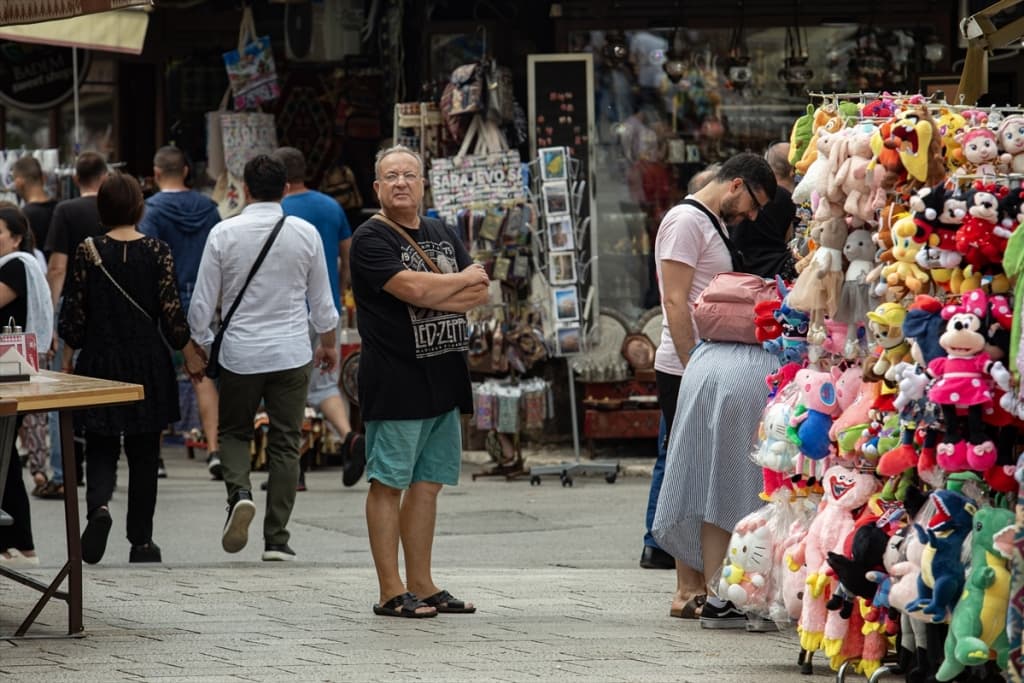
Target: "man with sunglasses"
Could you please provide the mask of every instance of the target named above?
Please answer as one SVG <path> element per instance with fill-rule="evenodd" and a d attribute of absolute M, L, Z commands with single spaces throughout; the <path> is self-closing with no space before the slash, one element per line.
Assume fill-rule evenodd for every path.
<path fill-rule="evenodd" d="M 675 616 L 694 618 L 699 615 L 703 592 L 699 586 L 690 586 L 682 566 L 658 546 L 650 532 L 660 491 L 666 456 L 665 446 L 668 442 L 676 410 L 680 382 L 691 352 L 700 338 L 692 319 L 692 308 L 701 292 L 717 273 L 743 269 L 742 256 L 734 246 L 728 232 L 730 227 L 746 219 L 754 220 L 761 209 L 773 199 L 777 186 L 775 176 L 766 161 L 756 154 L 741 153 L 725 161 L 707 183 L 666 214 L 659 228 L 655 243 L 655 261 L 661 297 L 663 317 L 662 339 L 656 353 L 655 364 L 658 397 L 666 430 L 665 436 L 659 445 L 647 510 L 647 532 L 640 566 L 647 568 L 676 568 L 678 581 L 671 612 Z"/>

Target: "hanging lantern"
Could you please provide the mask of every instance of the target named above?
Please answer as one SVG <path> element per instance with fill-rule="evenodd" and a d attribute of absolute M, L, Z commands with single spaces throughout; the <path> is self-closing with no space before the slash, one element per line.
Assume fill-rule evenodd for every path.
<path fill-rule="evenodd" d="M 732 34 L 726 67 L 726 72 L 730 86 L 740 93 L 752 80 L 753 73 L 749 65 L 751 60 L 744 37 L 743 8 L 743 1 L 739 0 L 738 4 L 739 10 L 739 16 L 738 23 Z"/>
<path fill-rule="evenodd" d="M 668 54 L 665 57 L 662 67 L 668 78 L 673 84 L 677 84 L 681 81 L 687 70 L 689 65 L 689 58 L 686 52 L 678 42 L 680 29 L 676 28 L 673 32 L 671 43 Z"/>
<path fill-rule="evenodd" d="M 813 70 L 808 66 L 809 58 L 807 51 L 807 42 L 799 24 L 799 0 L 795 0 L 794 5 L 794 24 L 786 29 L 785 49 L 787 55 L 784 59 L 783 67 L 778 71 L 778 78 L 785 83 L 790 95 L 800 95 L 805 91 L 807 83 L 813 78 Z"/>
<path fill-rule="evenodd" d="M 605 38 L 605 43 L 602 49 L 602 53 L 608 65 L 612 67 L 618 66 L 625 62 L 629 54 L 628 44 L 624 33 L 620 30 L 616 30 L 607 34 Z"/>

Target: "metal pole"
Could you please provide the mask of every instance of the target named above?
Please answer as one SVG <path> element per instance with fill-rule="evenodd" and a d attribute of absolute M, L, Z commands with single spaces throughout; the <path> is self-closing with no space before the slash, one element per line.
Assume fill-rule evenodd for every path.
<path fill-rule="evenodd" d="M 72 46 L 72 52 L 73 74 L 73 96 L 74 118 L 73 154 L 76 158 L 80 150 L 79 127 L 79 111 L 80 107 L 79 98 L 79 87 L 78 56 L 77 47 Z"/>
<path fill-rule="evenodd" d="M 575 394 L 574 379 L 573 370 L 568 359 L 567 360 L 569 391 L 573 444 L 575 460 L 579 464 L 580 458 L 577 406 Z"/>

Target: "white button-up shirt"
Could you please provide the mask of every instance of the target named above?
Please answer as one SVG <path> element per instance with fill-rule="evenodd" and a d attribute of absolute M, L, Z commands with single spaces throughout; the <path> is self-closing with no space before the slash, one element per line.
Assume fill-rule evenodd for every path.
<path fill-rule="evenodd" d="M 312 350 L 309 339 L 309 324 L 320 334 L 336 329 L 339 315 L 333 303 L 321 238 L 313 225 L 297 217 L 288 217 L 264 261 L 248 286 L 238 307 L 227 328 L 220 350 L 219 364 L 236 374 L 254 374 L 298 368 L 312 361 Z M 214 338 L 214 324 L 229 310 L 271 231 L 283 214 L 280 202 L 259 202 L 247 206 L 241 214 L 218 223 L 211 231 L 204 249 L 188 314 L 188 320 L 194 340 L 208 349 Z"/>

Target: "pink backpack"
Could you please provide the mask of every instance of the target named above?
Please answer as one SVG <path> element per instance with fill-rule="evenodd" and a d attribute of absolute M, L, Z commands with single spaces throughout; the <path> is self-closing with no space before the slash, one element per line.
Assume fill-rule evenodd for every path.
<path fill-rule="evenodd" d="M 723 272 L 715 276 L 699 296 L 693 311 L 693 320 L 701 339 L 706 340 L 758 344 L 755 334 L 755 317 L 754 306 L 759 302 L 780 299 L 775 282 L 750 274 L 735 272 Z"/>

